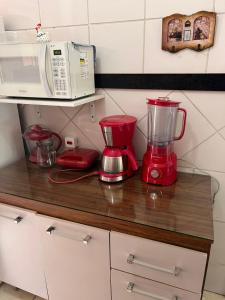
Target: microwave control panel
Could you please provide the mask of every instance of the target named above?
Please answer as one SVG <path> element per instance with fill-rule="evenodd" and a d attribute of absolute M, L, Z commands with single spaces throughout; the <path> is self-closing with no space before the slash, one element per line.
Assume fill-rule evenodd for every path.
<path fill-rule="evenodd" d="M 65 48 L 63 48 L 66 46 L 62 44 L 59 46 L 59 44 L 53 45 L 55 44 L 51 44 L 50 49 L 51 64 L 52 66 L 53 81 L 55 93 L 55 96 L 60 97 L 67 97 L 68 95 L 69 82 L 68 81 L 68 72 L 66 63 L 68 60 L 67 56 L 66 58 L 67 52 Z M 63 45 L 64 47 L 59 47 L 62 46 Z"/>

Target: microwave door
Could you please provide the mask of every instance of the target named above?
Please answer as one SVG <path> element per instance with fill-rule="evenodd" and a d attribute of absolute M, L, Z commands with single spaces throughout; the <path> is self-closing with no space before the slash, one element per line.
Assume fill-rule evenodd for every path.
<path fill-rule="evenodd" d="M 0 95 L 6 96 L 23 97 L 30 97 L 43 98 L 52 97 L 50 86 L 47 80 L 47 68 L 46 64 L 47 56 L 46 52 L 47 52 L 45 44 L 2 44 L 0 47 Z"/>

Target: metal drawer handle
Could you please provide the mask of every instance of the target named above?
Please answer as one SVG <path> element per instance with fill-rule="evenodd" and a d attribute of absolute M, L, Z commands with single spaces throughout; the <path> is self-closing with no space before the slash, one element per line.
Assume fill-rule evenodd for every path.
<path fill-rule="evenodd" d="M 65 238 L 67 238 L 72 239 L 76 241 L 80 241 L 85 245 L 87 245 L 90 241 L 93 238 L 89 235 L 86 235 L 84 238 L 80 239 L 75 239 L 74 237 L 70 236 L 66 235 L 68 236 L 62 234 L 58 232 L 56 232 L 56 227 L 52 226 L 50 226 L 46 231 L 50 236 L 54 231 L 56 236 L 57 235 Z"/>
<path fill-rule="evenodd" d="M 127 291 L 131 293 L 135 293 L 141 295 L 149 297 L 152 299 L 159 300 L 179 300 L 178 296 L 174 295 L 174 297 L 173 295 L 171 299 L 167 298 L 154 294 L 144 291 L 135 287 L 135 284 L 131 282 L 129 282 L 127 287 Z"/>
<path fill-rule="evenodd" d="M 170 274 L 176 276 L 178 276 L 182 269 L 176 266 L 171 269 L 168 269 L 157 266 L 143 262 L 135 258 L 136 257 L 132 254 L 129 254 L 128 258 L 127 259 L 127 263 L 132 264 L 134 264 L 145 267 L 155 270 Z"/>
<path fill-rule="evenodd" d="M 12 221 L 17 224 L 18 224 L 24 219 L 20 216 L 19 216 L 15 218 L 11 218 L 6 216 L 0 215 L 0 218 L 8 219 L 8 220 Z"/>

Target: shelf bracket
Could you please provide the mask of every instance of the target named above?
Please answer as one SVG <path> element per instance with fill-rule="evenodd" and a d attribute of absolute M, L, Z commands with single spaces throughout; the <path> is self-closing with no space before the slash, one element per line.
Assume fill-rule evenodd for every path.
<path fill-rule="evenodd" d="M 96 120 L 95 105 L 94 101 L 93 103 L 92 101 L 90 104 L 89 102 L 90 116 L 90 120 L 93 122 L 97 121 Z"/>

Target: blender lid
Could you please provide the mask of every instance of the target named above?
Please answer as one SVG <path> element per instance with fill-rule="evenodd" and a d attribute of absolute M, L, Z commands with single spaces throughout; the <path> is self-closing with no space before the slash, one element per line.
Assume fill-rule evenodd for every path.
<path fill-rule="evenodd" d="M 109 126 L 111 127 L 116 126 L 122 126 L 131 124 L 136 122 L 138 120 L 135 117 L 127 115 L 111 115 L 113 116 L 109 116 L 102 119 L 99 123 L 102 126 Z"/>
<path fill-rule="evenodd" d="M 166 100 L 166 98 L 151 99 L 147 98 L 147 104 L 155 105 L 160 106 L 180 106 L 178 105 L 182 102 L 170 100 Z"/>
<path fill-rule="evenodd" d="M 51 138 L 53 133 L 46 128 L 41 125 L 33 125 L 29 127 L 28 127 L 25 132 L 23 136 L 26 140 L 39 141 L 45 140 Z"/>

